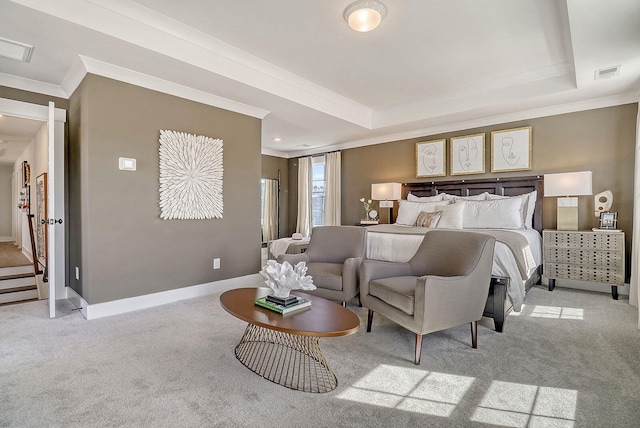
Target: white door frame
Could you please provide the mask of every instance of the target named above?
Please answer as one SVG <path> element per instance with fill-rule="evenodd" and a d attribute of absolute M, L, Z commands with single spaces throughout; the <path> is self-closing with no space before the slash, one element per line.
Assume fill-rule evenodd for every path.
<path fill-rule="evenodd" d="M 46 123 L 52 120 L 55 124 L 49 135 L 53 136 L 53 145 L 49 140 L 49 149 L 50 163 L 54 162 L 57 170 L 56 178 L 61 177 L 55 185 L 54 192 L 50 196 L 56 204 L 51 210 L 50 217 L 61 218 L 65 212 L 60 212 L 59 208 L 64 202 L 64 124 L 66 120 L 66 109 L 52 108 L 50 113 L 50 107 L 36 104 L 0 98 L 0 114 L 41 121 Z M 50 244 L 50 250 L 54 248 L 51 258 L 54 262 L 54 266 L 50 266 L 49 281 L 50 292 L 49 305 L 49 317 L 55 317 L 55 300 L 66 299 L 67 295 L 65 283 L 65 252 L 64 231 L 55 234 L 63 239 L 54 239 L 55 247 Z M 58 225 L 57 229 L 63 229 L 64 225 Z M 52 228 L 49 233 L 54 233 Z"/>

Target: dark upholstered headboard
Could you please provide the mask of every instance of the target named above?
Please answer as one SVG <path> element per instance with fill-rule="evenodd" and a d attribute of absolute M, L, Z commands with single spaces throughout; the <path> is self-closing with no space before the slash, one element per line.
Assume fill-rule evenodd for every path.
<path fill-rule="evenodd" d="M 515 196 L 525 194 L 537 190 L 537 197 L 533 220 L 533 228 L 542 233 L 542 211 L 543 189 L 543 176 L 530 176 L 528 177 L 518 177 L 463 180 L 430 182 L 408 183 L 403 183 L 402 198 L 405 199 L 409 193 L 419 197 L 424 196 L 434 196 L 440 193 L 446 193 L 461 196 L 470 196 L 486 192 L 506 196 Z"/>

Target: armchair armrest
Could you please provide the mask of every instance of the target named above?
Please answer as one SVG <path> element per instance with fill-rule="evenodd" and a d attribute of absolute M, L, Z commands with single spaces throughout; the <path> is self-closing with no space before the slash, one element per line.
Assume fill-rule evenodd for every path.
<path fill-rule="evenodd" d="M 277 257 L 277 261 L 278 263 L 282 263 L 285 261 L 289 262 L 290 264 L 294 266 L 298 263 L 302 261 L 306 262 L 306 264 L 309 264 L 310 260 L 308 256 L 304 253 L 300 253 L 302 254 L 282 254 Z"/>
<path fill-rule="evenodd" d="M 490 278 L 485 281 L 475 275 L 443 277 L 443 276 L 426 275 L 418 278 L 415 291 L 416 313 L 421 313 L 421 322 L 423 331 L 435 331 L 479 320 L 482 316 L 488 293 Z"/>
<path fill-rule="evenodd" d="M 343 264 L 342 278 L 343 276 L 343 290 L 345 294 L 349 296 L 357 294 L 358 283 L 359 277 L 360 267 L 362 263 L 362 257 L 347 258 Z"/>
<path fill-rule="evenodd" d="M 389 262 L 373 260 L 364 260 L 361 265 L 360 274 L 360 289 L 361 295 L 369 294 L 369 282 L 376 279 L 399 276 L 408 276 L 412 275 L 411 266 L 407 263 Z"/>

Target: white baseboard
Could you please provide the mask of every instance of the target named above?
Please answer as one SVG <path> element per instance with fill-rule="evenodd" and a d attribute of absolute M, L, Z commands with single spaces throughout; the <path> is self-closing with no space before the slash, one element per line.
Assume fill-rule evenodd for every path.
<path fill-rule="evenodd" d="M 0 242 L 13 242 L 13 237 L 11 236 L 0 236 Z"/>
<path fill-rule="evenodd" d="M 153 307 L 188 299 L 209 295 L 237 288 L 259 286 L 263 283 L 262 275 L 256 273 L 250 275 L 202 284 L 129 298 L 102 303 L 94 304 L 89 304 L 74 290 L 67 287 L 68 292 L 80 299 L 81 311 L 84 317 L 88 320 L 110 316 Z"/>
<path fill-rule="evenodd" d="M 29 259 L 30 262 L 33 263 L 33 256 L 31 252 L 27 249 L 28 248 L 23 246 L 22 249 L 22 254 Z"/>

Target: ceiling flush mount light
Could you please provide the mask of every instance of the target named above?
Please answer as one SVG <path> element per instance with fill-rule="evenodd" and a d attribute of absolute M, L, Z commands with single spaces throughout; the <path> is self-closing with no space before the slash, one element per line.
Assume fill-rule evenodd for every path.
<path fill-rule="evenodd" d="M 345 20 L 352 29 L 359 32 L 367 32 L 376 29 L 386 15 L 387 11 L 385 5 L 378 1 L 374 0 L 359 0 L 350 4 L 345 10 L 343 15 Z"/>
<path fill-rule="evenodd" d="M 281 142 L 282 140 L 282 138 L 278 137 L 274 137 L 273 140 L 275 142 Z"/>
<path fill-rule="evenodd" d="M 18 42 L 2 38 L 0 38 L 0 56 L 28 63 L 30 61 L 32 52 L 33 50 L 33 46 Z"/>

